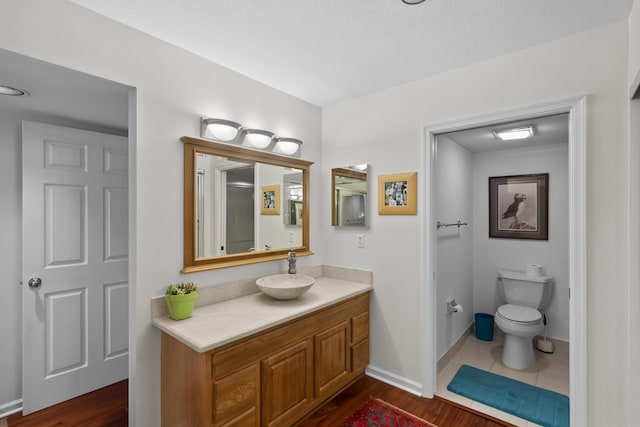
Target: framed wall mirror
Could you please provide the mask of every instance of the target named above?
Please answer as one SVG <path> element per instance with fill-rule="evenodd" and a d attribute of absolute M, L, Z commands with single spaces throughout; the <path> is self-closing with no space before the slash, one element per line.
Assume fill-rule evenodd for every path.
<path fill-rule="evenodd" d="M 331 217 L 333 226 L 341 227 L 345 226 L 368 227 L 368 201 L 367 194 L 368 183 L 367 179 L 368 175 L 368 164 L 361 164 L 359 165 L 336 168 L 333 168 L 331 177 L 332 181 L 332 210 Z"/>
<path fill-rule="evenodd" d="M 309 246 L 309 184 L 309 169 L 312 162 L 271 153 L 186 136 L 181 138 L 184 145 L 184 266 L 181 272 L 187 273 L 287 258 L 288 251 L 295 249 L 298 256 L 312 255 Z"/>

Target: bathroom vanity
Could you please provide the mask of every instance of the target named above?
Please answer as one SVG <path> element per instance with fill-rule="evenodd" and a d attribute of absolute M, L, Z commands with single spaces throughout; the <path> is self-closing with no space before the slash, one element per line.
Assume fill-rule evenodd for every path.
<path fill-rule="evenodd" d="M 162 331 L 161 348 L 162 426 L 291 426 L 360 377 L 369 361 L 369 293 L 372 288 L 370 279 L 358 282 L 324 275 L 316 278 L 314 286 L 297 300 L 279 301 L 257 292 L 195 308 L 192 318 L 176 322 L 165 316 L 153 317 L 153 324 Z M 324 271 L 344 273 L 343 269 L 331 269 L 325 266 Z"/>

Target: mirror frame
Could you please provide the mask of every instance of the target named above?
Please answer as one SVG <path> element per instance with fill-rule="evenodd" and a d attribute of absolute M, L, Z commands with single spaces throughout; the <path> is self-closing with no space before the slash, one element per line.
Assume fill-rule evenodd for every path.
<path fill-rule="evenodd" d="M 365 182 L 367 182 L 367 173 L 359 172 L 343 167 L 337 168 L 332 168 L 331 173 L 331 192 L 332 190 L 331 199 L 331 226 L 337 226 L 336 209 L 336 188 L 335 190 L 337 176 L 358 179 L 364 179 Z M 364 227 L 368 226 L 366 221 Z"/>
<path fill-rule="evenodd" d="M 239 266 L 282 259 L 286 259 L 289 251 L 295 249 L 297 256 L 305 256 L 312 255 L 309 244 L 309 197 L 310 167 L 313 162 L 290 157 L 212 141 L 194 137 L 184 136 L 180 139 L 184 144 L 184 264 L 181 273 L 190 273 L 215 269 Z M 302 246 L 264 251 L 256 251 L 212 257 L 196 258 L 196 208 L 195 169 L 197 153 L 202 153 L 229 158 L 235 160 L 253 162 L 298 169 L 302 170 L 303 188 L 303 203 Z"/>

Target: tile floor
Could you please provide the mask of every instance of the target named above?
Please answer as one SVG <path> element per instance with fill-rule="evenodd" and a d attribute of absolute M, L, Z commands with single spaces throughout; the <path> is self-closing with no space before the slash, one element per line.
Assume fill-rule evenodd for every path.
<path fill-rule="evenodd" d="M 569 343 L 561 341 L 554 341 L 554 353 L 546 354 L 536 350 L 536 363 L 533 367 L 521 371 L 508 368 L 502 363 L 501 354 L 505 335 L 496 330 L 493 341 L 483 341 L 476 338 L 474 334 L 469 334 L 460 348 L 447 364 L 439 371 L 437 381 L 437 395 L 511 423 L 519 427 L 538 427 L 538 425 L 451 392 L 447 390 L 447 386 L 461 365 L 465 364 L 488 371 L 569 396 Z"/>

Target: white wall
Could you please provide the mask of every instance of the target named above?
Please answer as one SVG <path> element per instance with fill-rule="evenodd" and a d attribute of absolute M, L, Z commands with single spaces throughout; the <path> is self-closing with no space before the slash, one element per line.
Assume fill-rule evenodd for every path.
<path fill-rule="evenodd" d="M 629 28 L 629 46 L 628 50 L 629 56 L 629 60 L 628 71 L 629 69 L 628 79 L 630 86 L 640 71 L 640 3 L 638 0 L 634 0 L 630 14 L 628 18 Z"/>
<path fill-rule="evenodd" d="M 524 50 L 331 106 L 323 109 L 323 180 L 330 183 L 330 167 L 367 162 L 372 165 L 372 177 L 386 173 L 417 171 L 421 183 L 426 149 L 423 132 L 425 126 L 436 125 L 575 96 L 587 95 L 587 145 L 588 251 L 587 255 L 588 317 L 587 333 L 588 341 L 588 413 L 590 426 L 629 425 L 631 420 L 627 419 L 629 310 L 619 300 L 630 291 L 630 283 L 627 276 L 629 235 L 626 223 L 628 204 L 627 127 L 627 24 L 625 20 Z M 425 280 L 422 276 L 425 192 L 419 189 L 420 209 L 417 216 L 384 216 L 372 214 L 366 249 L 357 249 L 354 233 L 331 228 L 327 211 L 323 218 L 324 245 L 323 257 L 326 264 L 347 264 L 372 270 L 375 283 L 371 311 L 371 362 L 373 366 L 418 383 L 422 377 L 421 303 Z M 329 194 L 323 194 L 323 205 L 329 206 Z M 377 183 L 374 177 L 371 194 L 376 194 Z"/>
<path fill-rule="evenodd" d="M 631 205 L 629 215 L 629 234 L 631 239 L 630 250 L 630 259 L 640 260 L 640 197 L 638 197 L 638 189 L 640 185 L 640 99 L 636 99 L 631 102 L 630 109 L 630 143 L 628 161 L 630 172 L 629 200 Z M 628 19 L 629 25 L 629 66 L 628 71 L 629 93 L 637 91 L 640 83 L 640 1 L 635 0 Z M 640 400 L 640 337 L 637 333 L 631 332 L 628 338 L 630 345 L 629 359 L 630 363 L 629 374 L 631 378 L 628 396 L 629 402 L 629 420 L 634 414 L 635 406 Z M 630 324 L 635 325 L 640 324 L 640 310 L 636 309 L 640 306 L 640 286 L 631 286 L 627 298 L 630 315 Z M 636 262 L 630 264 L 629 283 L 640 283 L 640 263 Z"/>
<path fill-rule="evenodd" d="M 546 146 L 477 153 L 474 156 L 473 184 L 474 188 L 473 242 L 474 262 L 473 274 L 474 284 L 474 311 L 493 314 L 504 302 L 498 294 L 496 282 L 497 270 L 502 269 L 524 272 L 527 264 L 541 264 L 544 268 L 544 273 L 554 277 L 554 291 L 550 306 L 546 311 L 549 337 L 569 341 L 569 232 L 568 171 L 568 144 L 562 143 L 557 146 Z M 549 173 L 549 210 L 548 223 L 549 237 L 548 241 L 538 240 L 502 239 L 488 237 L 488 177 L 528 174 Z"/>
<path fill-rule="evenodd" d="M 19 326 L 21 317 L 21 288 L 19 284 L 22 272 L 21 244 L 22 240 L 21 171 L 21 116 L 0 110 L 0 195 L 3 205 L 0 211 L 0 234 L 2 241 L 0 248 L 0 291 L 4 295 L 0 300 L 0 322 L 4 325 L 16 325 L 16 327 L 6 327 L 0 328 L 1 355 L 0 374 L 0 407 L 21 398 L 21 330 Z"/>
<path fill-rule="evenodd" d="M 130 230 L 135 234 L 137 263 L 131 284 L 136 287 L 134 330 L 136 349 L 133 372 L 131 377 L 130 412 L 136 416 L 130 425 L 149 426 L 160 425 L 159 332 L 150 325 L 150 297 L 161 294 L 166 285 L 174 281 L 193 280 L 202 287 L 286 270 L 286 261 L 265 263 L 182 276 L 179 272 L 182 266 L 183 186 L 182 143 L 178 140 L 182 135 L 199 136 L 199 116 L 228 118 L 246 125 L 296 137 L 304 141 L 302 157 L 317 162 L 311 169 L 311 187 L 321 189 L 321 114 L 320 109 L 163 42 L 131 29 L 63 0 L 3 1 L 3 13 L 14 18 L 0 26 L 0 47 L 12 51 L 113 80 L 137 88 L 135 174 L 137 199 L 135 204 L 137 229 Z M 311 202 L 311 249 L 317 251 L 320 246 L 320 204 Z M 321 255 L 299 258 L 300 266 L 322 264 Z"/>
<path fill-rule="evenodd" d="M 436 255 L 436 308 L 437 312 L 436 345 L 436 352 L 438 359 L 451 348 L 473 322 L 474 303 L 473 256 L 474 204 L 473 189 L 473 154 L 443 135 L 438 135 L 437 139 L 436 190 L 436 220 L 445 223 L 455 223 L 459 220 L 468 223 L 468 226 L 440 228 L 436 233 L 437 238 Z M 447 313 L 446 298 L 453 298 L 463 306 L 463 313 Z"/>
<path fill-rule="evenodd" d="M 9 403 L 21 399 L 22 395 L 21 390 L 21 297 L 22 287 L 18 284 L 22 278 L 22 159 L 21 155 L 22 137 L 22 121 L 26 120 L 93 131 L 116 134 L 121 136 L 126 135 L 126 130 L 109 129 L 91 124 L 30 112 L 17 112 L 0 109 L 0 198 L 2 205 L 0 212 L 0 234 L 2 241 L 0 248 L 0 289 L 3 296 L 0 300 L 0 324 L 14 326 L 0 328 L 0 361 L 0 407 L 0 411 L 13 409 L 14 406 L 2 408 Z M 125 103 L 121 108 L 127 108 Z"/>

